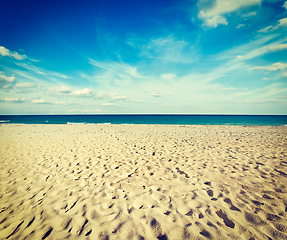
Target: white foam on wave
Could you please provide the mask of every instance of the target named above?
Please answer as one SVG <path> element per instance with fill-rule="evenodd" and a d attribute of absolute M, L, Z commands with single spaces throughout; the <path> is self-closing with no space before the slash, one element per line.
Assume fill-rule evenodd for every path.
<path fill-rule="evenodd" d="M 83 122 L 79 123 L 75 122 L 67 122 L 67 125 L 84 125 L 87 123 Z"/>
<path fill-rule="evenodd" d="M 6 123 L 10 122 L 10 120 L 0 120 L 0 123 Z"/>

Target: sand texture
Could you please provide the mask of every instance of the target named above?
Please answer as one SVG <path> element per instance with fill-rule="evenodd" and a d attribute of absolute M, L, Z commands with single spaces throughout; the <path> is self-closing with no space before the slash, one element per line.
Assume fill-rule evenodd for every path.
<path fill-rule="evenodd" d="M 116 125 L 7 125 L 1 124 L 0 132 L 0 239 L 182 239 L 287 239 L 287 127 L 200 126 Z"/>

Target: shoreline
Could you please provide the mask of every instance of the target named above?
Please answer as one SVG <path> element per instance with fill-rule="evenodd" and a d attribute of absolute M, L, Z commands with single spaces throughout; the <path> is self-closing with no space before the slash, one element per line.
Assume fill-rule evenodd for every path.
<path fill-rule="evenodd" d="M 207 239 L 269 239 L 287 239 L 287 128 L 283 126 L 196 125 L 98 124 L 69 125 L 65 124 L 1 124 L 0 153 L 1 157 L 0 178 L 0 235 L 7 238 L 64 239 L 116 239 Z"/>
<path fill-rule="evenodd" d="M 194 127 L 199 126 L 204 126 L 206 127 L 211 126 L 217 127 L 215 126 L 226 127 L 287 127 L 287 125 L 286 124 L 276 125 L 249 125 L 245 124 L 241 125 L 231 124 L 151 124 L 123 123 L 118 124 L 110 123 L 65 123 L 61 124 L 57 123 L 46 123 L 48 124 L 40 123 L 1 123 L 0 121 L 0 126 L 25 126 L 25 125 L 29 126 L 33 125 L 37 126 L 41 125 L 42 126 L 75 126 L 79 125 L 84 126 L 96 126 L 100 125 L 107 126 L 126 126 L 124 125 L 130 126 L 128 125 L 135 126 L 169 126 L 186 127 L 190 126 Z"/>

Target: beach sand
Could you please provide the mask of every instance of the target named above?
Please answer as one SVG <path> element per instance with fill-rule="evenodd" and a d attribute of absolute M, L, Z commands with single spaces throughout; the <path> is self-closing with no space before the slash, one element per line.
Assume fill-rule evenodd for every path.
<path fill-rule="evenodd" d="M 164 239 L 287 239 L 287 127 L 260 126 L 256 127 L 232 126 L 115 125 L 2 125 L 0 127 L 0 239 Z"/>

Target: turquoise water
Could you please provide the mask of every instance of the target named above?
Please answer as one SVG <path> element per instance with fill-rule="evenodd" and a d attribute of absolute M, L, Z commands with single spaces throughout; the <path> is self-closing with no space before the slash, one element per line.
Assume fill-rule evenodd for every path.
<path fill-rule="evenodd" d="M 287 125 L 287 115 L 0 115 L 0 124 L 71 124 L 163 124 L 186 125 L 236 125 L 269 126 Z"/>

